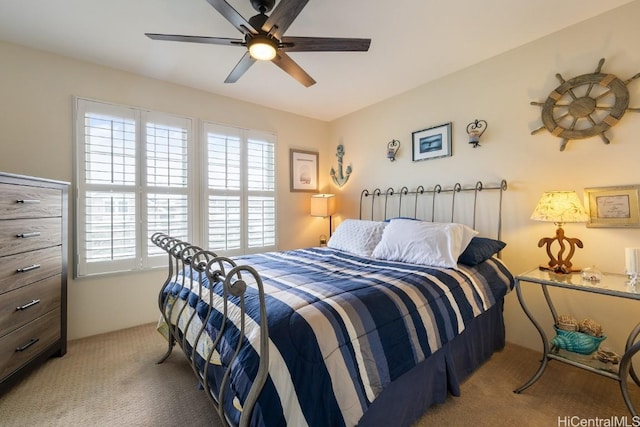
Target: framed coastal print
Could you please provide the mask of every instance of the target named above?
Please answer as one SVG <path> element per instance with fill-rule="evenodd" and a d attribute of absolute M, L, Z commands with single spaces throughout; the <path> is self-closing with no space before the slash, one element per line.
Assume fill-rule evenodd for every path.
<path fill-rule="evenodd" d="M 443 157 L 452 156 L 451 145 L 451 123 L 444 124 L 414 132 L 412 134 L 412 158 L 413 162 Z"/>
<path fill-rule="evenodd" d="M 290 191 L 314 192 L 318 192 L 318 175 L 319 171 L 318 152 L 305 151 L 293 149 L 290 149 Z"/>
<path fill-rule="evenodd" d="M 640 227 L 640 222 L 639 185 L 590 188 L 584 190 L 585 205 L 589 213 L 589 221 L 586 227 L 623 227 L 636 228 Z"/>

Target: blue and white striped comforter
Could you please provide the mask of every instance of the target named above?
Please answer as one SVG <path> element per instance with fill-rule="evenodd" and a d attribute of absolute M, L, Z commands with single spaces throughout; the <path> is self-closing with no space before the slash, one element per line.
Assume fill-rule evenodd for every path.
<path fill-rule="evenodd" d="M 500 260 L 491 259 L 475 267 L 460 266 L 456 269 L 436 268 L 364 258 L 327 248 L 313 248 L 240 257 L 235 262 L 253 266 L 264 280 L 270 339 L 269 352 L 269 376 L 254 412 L 255 425 L 326 426 L 354 426 L 378 394 L 392 381 L 408 371 L 462 332 L 471 321 L 503 298 L 513 285 L 513 277 Z M 246 333 L 247 343 L 233 369 L 233 388 L 237 403 L 244 401 L 257 368 L 258 346 L 255 322 L 249 322 Z M 181 317 L 185 318 L 194 310 L 199 314 L 189 327 L 195 330 L 206 320 L 208 333 L 216 335 L 216 314 L 205 320 L 208 294 L 199 299 L 175 285 L 171 289 L 173 304 L 188 306 Z M 258 293 L 250 289 L 255 294 L 247 300 L 247 314 L 254 319 L 259 319 Z M 224 364 L 226 346 L 231 347 L 237 334 L 230 330 L 225 334 L 221 355 Z M 198 343 L 198 354 L 205 354 L 207 341 Z M 214 292 L 221 296 L 220 286 L 214 286 Z M 182 325 L 181 319 L 172 319 L 173 324 Z M 232 309 L 232 317 L 240 314 Z"/>

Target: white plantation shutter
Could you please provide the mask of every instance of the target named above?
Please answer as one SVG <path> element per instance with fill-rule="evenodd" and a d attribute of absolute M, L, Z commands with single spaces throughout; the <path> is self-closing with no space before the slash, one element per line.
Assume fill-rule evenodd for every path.
<path fill-rule="evenodd" d="M 147 183 L 144 187 L 147 191 L 145 207 L 146 211 L 146 232 L 143 238 L 147 246 L 147 256 L 159 256 L 165 254 L 162 250 L 150 241 L 150 236 L 157 232 L 163 232 L 182 240 L 189 241 L 189 222 L 190 218 L 188 184 L 189 160 L 188 153 L 189 131 L 190 123 L 185 119 L 165 117 L 161 115 L 148 113 L 146 117 L 146 173 L 144 177 Z M 158 260 L 162 264 L 167 260 L 163 257 Z M 157 263 L 150 261 L 152 265 Z"/>
<path fill-rule="evenodd" d="M 252 131 L 210 123 L 203 124 L 206 160 L 207 221 L 205 225 L 205 243 L 208 248 L 218 253 L 232 255 L 276 249 L 275 162 L 275 136 L 271 133 Z"/>
<path fill-rule="evenodd" d="M 232 196 L 210 195 L 208 201 L 209 214 L 208 215 L 208 248 L 215 252 L 239 251 L 242 246 L 242 218 L 241 201 L 240 196 Z"/>
<path fill-rule="evenodd" d="M 176 237 L 189 240 L 190 234 L 189 220 L 191 213 L 188 188 L 188 151 L 191 123 L 189 119 L 142 111 L 137 109 L 81 99 L 76 99 L 76 182 L 78 190 L 76 208 L 76 276 L 80 276 L 146 268 L 154 264 L 154 258 L 160 258 L 162 252 L 148 241 L 155 231 L 171 232 Z"/>
<path fill-rule="evenodd" d="M 206 135 L 208 207 L 207 247 L 214 252 L 231 252 L 240 253 L 242 246 L 242 236 L 241 171 L 241 136 L 238 130 L 230 128 L 207 126 L 210 130 Z"/>
<path fill-rule="evenodd" d="M 248 210 L 247 229 L 248 233 L 247 240 L 247 244 L 249 248 L 266 248 L 275 246 L 275 197 L 258 197 L 248 196 Z"/>
<path fill-rule="evenodd" d="M 208 188 L 214 190 L 230 190 L 241 191 L 241 158 L 240 147 L 241 143 L 240 136 L 235 134 L 233 129 L 226 134 L 219 132 L 212 131 L 207 133 L 208 184 Z"/>
<path fill-rule="evenodd" d="M 85 155 L 84 161 L 85 183 L 90 184 L 123 185 L 132 189 L 136 182 L 136 122 L 133 111 L 123 111 L 122 117 L 112 115 L 87 112 L 84 116 L 83 130 Z"/>
<path fill-rule="evenodd" d="M 251 138 L 247 142 L 247 157 L 248 163 L 247 172 L 248 180 L 247 187 L 249 191 L 262 191 L 272 193 L 275 191 L 275 143 Z"/>
<path fill-rule="evenodd" d="M 150 237 L 157 232 L 162 232 L 186 241 L 189 241 L 189 204 L 187 195 L 183 195 L 147 194 L 147 239 L 144 239 L 148 246 L 148 255 L 152 256 L 166 253 L 150 241 Z"/>
<path fill-rule="evenodd" d="M 135 238 L 136 234 L 136 205 L 135 192 L 120 192 L 90 191 L 86 193 L 85 206 L 86 231 L 85 236 L 85 254 L 87 262 L 99 262 L 119 260 L 129 260 L 135 258 L 136 254 Z"/>
<path fill-rule="evenodd" d="M 277 249 L 276 172 L 276 134 L 202 122 L 201 145 L 194 141 L 192 119 L 85 99 L 75 98 L 75 168 L 76 200 L 75 207 L 76 239 L 74 272 L 77 277 L 166 266 L 166 253 L 149 241 L 150 236 L 158 231 L 228 256 Z"/>
<path fill-rule="evenodd" d="M 250 132 L 247 145 L 247 205 L 248 209 L 247 216 L 247 248 L 264 248 L 275 247 L 276 242 L 275 191 L 275 145 L 268 135 L 261 135 L 256 132 Z"/>

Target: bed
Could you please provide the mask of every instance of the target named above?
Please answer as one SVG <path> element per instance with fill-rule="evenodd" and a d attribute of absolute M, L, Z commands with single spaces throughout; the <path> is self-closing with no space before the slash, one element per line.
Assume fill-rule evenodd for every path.
<path fill-rule="evenodd" d="M 202 387 L 225 425 L 296 426 L 410 425 L 431 405 L 444 402 L 449 394 L 459 395 L 459 383 L 504 345 L 503 299 L 513 286 L 513 277 L 497 255 L 504 246 L 500 239 L 502 192 L 507 189 L 504 180 L 497 187 L 485 186 L 479 182 L 469 189 L 457 184 L 449 189 L 441 187 L 362 192 L 359 219 L 343 220 L 330 240 L 328 246 L 227 258 L 157 232 L 151 240 L 169 254 L 169 273 L 157 299 L 162 315 L 160 325 L 169 343 L 163 362 L 176 343 L 183 349 Z M 481 192 L 498 191 L 497 235 L 483 239 L 475 230 Z M 471 194 L 471 225 L 454 222 L 456 207 L 463 192 Z M 448 194 L 451 213 L 446 222 L 435 222 L 436 198 Z M 431 198 L 431 217 L 424 221 L 417 220 L 419 196 Z M 363 212 L 370 212 L 370 219 L 362 219 Z"/>

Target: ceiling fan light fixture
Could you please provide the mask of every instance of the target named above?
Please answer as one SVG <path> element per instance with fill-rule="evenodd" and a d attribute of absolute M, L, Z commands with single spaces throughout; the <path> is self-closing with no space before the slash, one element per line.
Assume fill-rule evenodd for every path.
<path fill-rule="evenodd" d="M 247 20 L 226 0 L 207 0 L 210 5 L 243 35 L 243 39 L 237 38 L 145 33 L 151 39 L 158 40 L 232 46 L 241 48 L 244 52 L 242 57 L 224 81 L 226 83 L 234 83 L 257 61 L 271 61 L 305 87 L 309 87 L 316 83 L 314 79 L 287 54 L 291 52 L 361 52 L 368 51 L 372 39 L 328 37 L 284 37 L 284 34 L 310 0 L 250 0 L 251 5 L 259 12 Z M 265 14 L 273 9 L 269 16 Z"/>
<path fill-rule="evenodd" d="M 254 36 L 247 43 L 249 51 L 251 57 L 257 60 L 271 60 L 276 57 L 277 46 L 276 42 L 270 38 L 265 36 Z"/>

